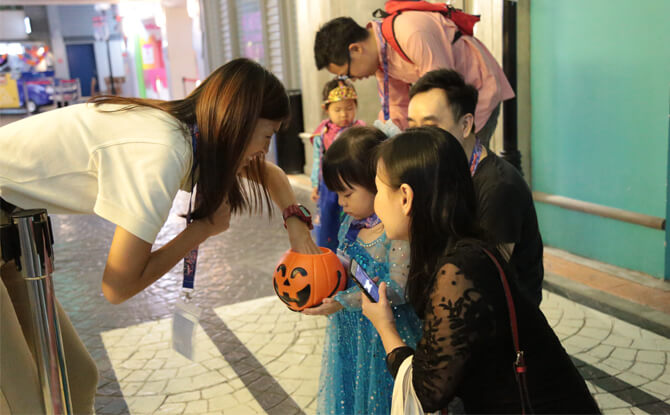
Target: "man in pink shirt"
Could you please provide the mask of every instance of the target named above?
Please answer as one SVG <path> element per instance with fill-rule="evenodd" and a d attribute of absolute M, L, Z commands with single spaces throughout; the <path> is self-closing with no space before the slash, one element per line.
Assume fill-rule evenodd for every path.
<path fill-rule="evenodd" d="M 376 74 L 380 95 L 384 101 L 384 66 L 387 66 L 388 84 L 388 103 L 391 120 L 402 129 L 407 128 L 407 113 L 409 87 L 424 74 L 435 69 L 445 68 L 455 70 L 463 76 L 466 82 L 478 90 L 479 98 L 475 112 L 475 129 L 477 138 L 487 147 L 496 125 L 501 102 L 514 97 L 514 93 L 499 64 L 482 43 L 474 37 L 461 33 L 456 25 L 440 13 L 423 11 L 406 11 L 395 18 L 393 29 L 399 46 L 411 61 L 406 60 L 384 40 L 381 34 L 381 22 L 373 21 L 364 28 L 348 17 L 339 17 L 328 22 L 316 33 L 314 50 L 317 69 L 326 68 L 330 73 L 355 79 L 363 79 Z M 385 53 L 387 65 L 383 65 Z M 379 116 L 383 120 L 383 110 Z"/>

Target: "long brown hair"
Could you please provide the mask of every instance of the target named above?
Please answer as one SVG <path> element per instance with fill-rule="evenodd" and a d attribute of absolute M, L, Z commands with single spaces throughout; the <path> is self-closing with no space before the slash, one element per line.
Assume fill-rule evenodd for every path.
<path fill-rule="evenodd" d="M 226 198 L 234 213 L 244 210 L 260 213 L 264 201 L 270 213 L 272 205 L 263 179 L 265 175 L 263 158 L 254 159 L 246 169 L 246 174 L 250 179 L 247 186 L 243 186 L 237 174 L 245 150 L 248 145 L 259 118 L 275 121 L 285 121 L 289 115 L 289 101 L 284 87 L 274 75 L 257 63 L 245 58 L 238 58 L 230 61 L 216 70 L 185 98 L 180 100 L 167 101 L 111 96 L 96 96 L 89 101 L 97 106 L 103 104 L 120 104 L 125 106 L 120 111 L 141 107 L 150 107 L 166 112 L 187 125 L 197 124 L 200 133 L 195 158 L 199 168 L 196 203 L 192 215 L 193 219 L 210 217 Z"/>
<path fill-rule="evenodd" d="M 392 189 L 398 189 L 404 182 L 413 189 L 414 197 L 410 213 L 409 241 L 410 245 L 410 266 L 406 288 L 406 295 L 409 302 L 420 317 L 424 318 L 425 306 L 440 257 L 455 243 L 466 238 L 481 239 L 483 236 L 476 219 L 476 198 L 466 156 L 459 142 L 450 133 L 433 126 L 409 129 L 380 144 L 377 155 L 382 162 L 387 176 L 388 184 Z"/>

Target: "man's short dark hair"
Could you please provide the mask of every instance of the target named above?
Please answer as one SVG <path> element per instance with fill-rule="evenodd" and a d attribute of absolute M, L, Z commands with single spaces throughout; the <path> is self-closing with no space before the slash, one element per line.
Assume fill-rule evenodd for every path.
<path fill-rule="evenodd" d="M 359 25 L 351 17 L 339 17 L 329 21 L 320 28 L 315 37 L 314 49 L 314 53 L 317 69 L 320 70 L 326 67 L 330 64 L 343 65 L 347 62 L 349 53 L 348 49 L 349 45 L 366 39 L 369 35 L 367 30 Z"/>
<path fill-rule="evenodd" d="M 444 91 L 446 95 L 455 121 L 457 121 L 464 115 L 469 113 L 474 115 L 478 97 L 478 92 L 475 87 L 465 82 L 461 74 L 453 70 L 447 69 L 437 69 L 426 73 L 413 84 L 409 93 L 410 100 L 417 94 L 425 92 L 434 89 L 440 89 Z"/>

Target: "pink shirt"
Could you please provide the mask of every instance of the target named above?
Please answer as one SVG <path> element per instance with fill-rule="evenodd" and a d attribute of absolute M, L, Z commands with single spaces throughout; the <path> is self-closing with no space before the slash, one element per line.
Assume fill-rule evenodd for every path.
<path fill-rule="evenodd" d="M 414 83 L 424 74 L 432 70 L 442 68 L 453 69 L 463 75 L 465 82 L 474 86 L 479 94 L 475 114 L 475 126 L 477 132 L 483 127 L 494 109 L 500 102 L 514 97 L 515 95 L 500 66 L 495 59 L 482 43 L 474 37 L 463 35 L 452 45 L 452 41 L 457 30 L 456 24 L 439 13 L 406 11 L 395 19 L 394 26 L 398 44 L 410 59 L 411 63 L 402 58 L 400 54 L 387 44 L 388 69 L 389 73 L 389 96 L 390 116 L 394 123 L 404 130 L 407 126 L 407 112 L 410 84 Z M 383 93 L 383 78 L 381 47 L 379 40 L 381 26 L 380 22 L 371 22 L 377 41 L 380 66 L 376 73 L 380 94 Z M 383 111 L 378 117 L 383 120 Z"/>
<path fill-rule="evenodd" d="M 341 127 L 332 122 L 329 117 L 321 122 L 312 134 L 312 144 L 313 142 L 314 136 L 322 136 L 322 142 L 325 147 L 324 151 L 328 149 L 332 143 L 342 130 L 354 126 L 363 126 L 366 124 L 361 120 L 357 120 L 352 124 L 348 127 Z"/>

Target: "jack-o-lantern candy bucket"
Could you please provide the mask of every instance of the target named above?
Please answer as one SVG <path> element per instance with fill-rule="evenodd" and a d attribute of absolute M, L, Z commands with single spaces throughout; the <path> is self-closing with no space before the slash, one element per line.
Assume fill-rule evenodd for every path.
<path fill-rule="evenodd" d="M 323 299 L 331 296 L 346 287 L 346 275 L 343 267 L 337 256 L 329 249 L 320 247 L 322 254 L 303 254 L 290 250 L 283 255 L 275 269 L 273 277 L 273 286 L 278 297 L 293 311 L 298 311 L 321 304 Z"/>

